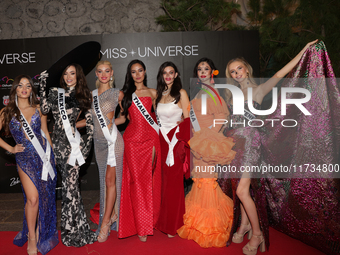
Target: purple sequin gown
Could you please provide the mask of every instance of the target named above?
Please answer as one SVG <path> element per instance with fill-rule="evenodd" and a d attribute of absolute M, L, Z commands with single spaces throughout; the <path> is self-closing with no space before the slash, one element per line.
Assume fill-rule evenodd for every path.
<path fill-rule="evenodd" d="M 48 181 L 41 180 L 42 170 L 42 162 L 38 154 L 30 141 L 25 137 L 25 133 L 22 128 L 20 123 L 14 116 L 9 124 L 10 131 L 17 144 L 22 144 L 25 148 L 24 152 L 16 153 L 16 160 L 17 164 L 22 170 L 31 180 L 37 189 L 39 196 L 39 207 L 37 223 L 37 227 L 39 230 L 39 238 L 37 242 L 37 247 L 41 254 L 45 254 L 55 247 L 58 243 L 57 219 L 56 210 L 55 187 L 56 189 L 57 174 L 54 161 L 54 155 L 51 147 L 51 158 L 50 160 L 56 177 L 52 181 L 50 175 L 48 175 Z M 34 115 L 33 113 L 30 124 L 32 129 L 45 151 L 46 148 L 46 140 L 41 135 L 41 122 L 39 112 L 37 109 Z M 28 231 L 26 218 L 24 212 L 23 230 L 16 235 L 13 242 L 15 245 L 22 246 L 27 242 L 27 237 Z M 23 189 L 24 198 L 24 202 L 26 205 L 27 199 Z"/>
<path fill-rule="evenodd" d="M 243 125 L 234 125 L 234 127 L 229 130 L 225 129 L 224 132 L 225 136 L 234 138 L 235 145 L 232 149 L 236 152 L 236 156 L 229 166 L 239 169 L 243 166 L 251 166 L 260 165 L 261 155 L 261 140 L 259 130 L 248 126 L 244 127 Z M 265 178 L 251 178 L 251 195 L 255 202 L 259 217 L 260 226 L 264 236 L 266 245 L 268 250 L 269 244 L 269 225 L 267 213 L 267 201 L 265 195 Z M 236 194 L 236 190 L 240 180 L 241 173 L 233 173 L 229 174 L 220 172 L 218 181 L 224 193 L 233 199 L 234 207 L 234 219 L 230 237 L 226 245 L 230 245 L 233 234 L 237 229 L 239 225 L 240 209 L 240 201 Z M 241 115 L 231 115 L 230 118 L 233 123 L 242 123 L 250 119 L 259 118 L 251 115 L 248 119 Z M 253 105 L 255 109 L 259 109 L 262 107 L 257 102 L 253 101 Z M 249 111 L 248 104 L 245 100 L 244 108 Z M 232 113 L 232 105 L 229 105 L 230 111 Z"/>
<path fill-rule="evenodd" d="M 281 101 L 278 102 L 278 109 L 267 118 L 276 119 L 296 119 L 299 125 L 294 129 L 287 129 L 278 124 L 273 127 L 269 125 L 249 131 L 244 127 L 243 135 L 248 136 L 249 146 L 243 148 L 245 153 L 236 156 L 234 164 L 239 166 L 244 164 L 242 156 L 246 155 L 245 161 L 254 165 L 266 164 L 277 165 L 322 163 L 329 165 L 339 164 L 340 126 L 340 93 L 326 48 L 323 42 L 319 42 L 308 49 L 303 55 L 297 66 L 288 76 L 289 81 L 282 86 L 296 87 L 301 85 L 296 78 L 302 78 L 306 81 L 302 86 L 310 91 L 312 97 L 306 107 L 313 117 L 303 115 L 294 105 L 287 106 L 287 116 L 281 116 Z M 291 178 L 281 179 L 277 178 L 255 179 L 251 181 L 252 194 L 259 214 L 260 225 L 264 233 L 267 247 L 269 243 L 268 229 L 269 225 L 280 231 L 328 254 L 338 254 L 340 250 L 340 179 L 332 178 L 296 178 L 292 173 Z M 228 176 L 221 176 L 219 182 L 223 190 L 229 195 L 234 195 L 235 206 L 234 210 L 236 219 L 240 216 L 239 203 L 235 193 L 239 179 L 224 179 Z M 232 232 L 236 232 L 239 222 L 235 220 Z M 331 177 L 331 173 L 326 173 L 324 177 Z"/>

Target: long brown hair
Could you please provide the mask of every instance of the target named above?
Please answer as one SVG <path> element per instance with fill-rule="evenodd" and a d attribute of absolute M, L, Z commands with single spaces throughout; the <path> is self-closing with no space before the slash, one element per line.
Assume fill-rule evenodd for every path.
<path fill-rule="evenodd" d="M 66 71 L 70 66 L 74 66 L 76 70 L 76 75 L 77 83 L 75 87 L 75 96 L 79 104 L 79 109 L 80 107 L 81 111 L 86 111 L 91 108 L 92 98 L 89 88 L 88 89 L 86 78 L 82 68 L 79 64 L 74 63 L 69 65 L 64 69 L 64 70 L 60 78 L 60 84 L 62 88 L 66 89 L 68 87 L 67 86 L 64 80 L 64 74 Z"/>
<path fill-rule="evenodd" d="M 2 112 L 3 125 L 3 129 L 4 127 L 6 133 L 9 133 L 9 124 L 13 117 L 16 117 L 19 122 L 20 111 L 16 103 L 16 90 L 20 83 L 21 79 L 26 78 L 29 82 L 32 88 L 31 96 L 28 99 L 32 107 L 36 107 L 39 103 L 39 102 L 36 96 L 37 93 L 35 87 L 33 86 L 33 82 L 30 76 L 29 75 L 21 74 L 14 79 L 9 95 L 9 102 Z"/>
<path fill-rule="evenodd" d="M 180 90 L 182 89 L 182 85 L 180 77 L 180 74 L 177 67 L 176 66 L 173 62 L 167 61 L 162 64 L 159 69 L 157 77 L 157 93 L 156 106 L 160 101 L 162 97 L 162 92 L 168 89 L 168 88 L 164 80 L 163 73 L 165 68 L 169 66 L 173 68 L 177 76 L 174 80 L 173 84 L 171 87 L 170 96 L 175 99 L 175 104 L 177 104 L 180 100 Z"/>

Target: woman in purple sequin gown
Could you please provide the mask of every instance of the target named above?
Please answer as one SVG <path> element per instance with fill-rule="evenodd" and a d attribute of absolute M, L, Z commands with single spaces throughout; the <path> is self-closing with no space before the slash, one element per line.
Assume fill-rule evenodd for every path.
<path fill-rule="evenodd" d="M 238 206 L 235 209 L 236 214 L 234 218 L 237 219 L 241 212 L 241 223 L 239 228 L 232 238 L 232 242 L 237 243 L 242 243 L 244 235 L 249 232 L 250 241 L 243 248 L 243 254 L 256 254 L 258 246 L 263 252 L 265 248 L 265 243 L 269 248 L 268 228 L 268 224 L 266 212 L 266 201 L 261 194 L 265 192 L 265 179 L 255 179 L 250 173 L 244 173 L 241 177 L 233 180 L 233 184 L 225 185 L 230 181 L 227 179 L 219 181 L 225 192 L 230 195 L 230 191 L 233 191 L 235 205 Z M 307 44 L 296 57 L 291 60 L 287 65 L 280 70 L 269 80 L 259 85 L 256 84 L 252 77 L 252 68 L 243 58 L 237 58 L 229 61 L 226 70 L 226 76 L 233 79 L 241 89 L 246 99 L 248 98 L 249 88 L 252 88 L 252 98 L 254 109 L 259 108 L 265 95 L 271 91 L 274 86 L 296 66 L 310 45 L 312 45 L 317 41 L 314 41 Z M 237 155 L 231 164 L 240 169 L 245 166 L 258 166 L 262 163 L 260 160 L 262 154 L 261 147 L 261 138 L 258 129 L 251 127 L 245 127 L 238 125 L 225 135 L 229 137 L 234 137 L 236 144 L 234 149 Z M 231 116 L 231 120 L 239 123 L 244 120 L 248 121 L 257 118 L 247 108 L 247 103 L 244 108 L 250 113 L 243 116 Z M 234 220 L 234 225 L 233 232 L 237 230 L 238 221 Z M 256 191 L 252 197 L 250 191 L 250 186 Z M 227 93 L 227 100 L 232 106 L 232 101 Z M 260 212 L 260 218 L 257 216 Z"/>
<path fill-rule="evenodd" d="M 247 159 L 254 164 L 287 165 L 291 164 L 295 165 L 319 163 L 330 165 L 339 165 L 340 121 L 340 93 L 326 48 L 322 41 L 308 48 L 295 68 L 288 74 L 288 78 L 282 87 L 301 87 L 310 91 L 311 99 L 304 105 L 313 117 L 304 115 L 293 105 L 288 105 L 286 115 L 281 116 L 281 103 L 279 99 L 277 111 L 265 118 L 280 119 L 295 119 L 299 124 L 295 129 L 289 129 L 279 126 L 266 125 L 258 129 L 240 128 L 244 136 L 244 147 L 240 142 L 233 165 L 239 166 L 243 164 L 242 155 L 238 150 L 243 150 L 243 155 L 247 155 Z M 340 239 L 339 235 L 340 225 L 339 199 L 340 181 L 327 172 L 324 178 L 315 178 L 316 175 L 306 176 L 311 178 L 294 178 L 295 174 L 291 174 L 291 178 L 283 178 L 251 179 L 252 196 L 255 202 L 262 230 L 265 236 L 267 246 L 269 225 L 284 233 L 318 249 L 328 254 L 338 254 L 340 250 Z M 219 181 L 224 192 L 232 196 L 234 192 L 235 218 L 239 217 L 240 213 L 239 200 L 235 194 L 239 179 L 227 179 L 226 175 L 221 175 Z M 237 231 L 238 221 L 234 221 L 232 232 Z"/>
<path fill-rule="evenodd" d="M 311 98 L 308 103 L 304 104 L 311 116 L 302 115 L 292 106 L 287 108 L 285 119 L 295 119 L 299 123 L 294 131 L 280 127 L 267 126 L 260 130 L 262 157 L 261 161 L 271 165 L 290 164 L 296 165 L 311 164 L 316 164 L 332 166 L 339 166 L 340 122 L 340 92 L 326 48 L 323 42 L 319 42 L 308 49 L 302 57 L 296 68 L 288 75 L 289 81 L 281 86 L 300 87 L 310 90 Z M 269 222 L 271 226 L 284 233 L 318 249 L 327 254 L 340 254 L 340 185 L 339 172 L 335 174 L 329 171 L 323 172 L 316 171 L 307 173 L 297 178 L 284 179 L 270 178 L 265 179 L 263 194 L 267 201 Z M 280 115 L 281 109 L 279 100 L 278 109 L 268 118 L 284 119 Z M 297 80 L 303 80 L 303 82 L 298 84 Z M 282 146 L 277 145 L 278 140 Z"/>
<path fill-rule="evenodd" d="M 16 143 L 14 148 L 0 138 L 0 146 L 12 153 L 15 154 L 18 172 L 22 186 L 25 204 L 23 226 L 23 230 L 16 235 L 13 243 L 19 246 L 23 246 L 28 241 L 27 250 L 28 254 L 37 254 L 37 248 L 41 254 L 45 254 L 55 247 L 58 243 L 58 233 L 56 227 L 57 222 L 56 215 L 55 188 L 56 186 L 56 171 L 53 152 L 51 147 L 51 152 L 50 162 L 53 168 L 54 176 L 53 181 L 49 173 L 47 177 L 47 181 L 42 180 L 42 175 L 43 163 L 40 157 L 32 143 L 26 136 L 19 118 L 21 112 L 29 124 L 36 137 L 44 150 L 46 150 L 46 140 L 41 133 L 42 129 L 51 145 L 51 141 L 47 129 L 47 117 L 41 114 L 32 80 L 28 75 L 20 75 L 14 79 L 10 94 L 10 100 L 8 105 L 1 110 L 0 129 L 3 126 L 7 132 L 10 131 Z"/>

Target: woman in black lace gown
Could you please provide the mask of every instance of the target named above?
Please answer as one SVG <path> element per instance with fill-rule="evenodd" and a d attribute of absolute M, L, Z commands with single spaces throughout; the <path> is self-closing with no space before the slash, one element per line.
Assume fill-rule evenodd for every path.
<path fill-rule="evenodd" d="M 52 136 L 52 140 L 57 167 L 61 173 L 62 179 L 62 198 L 61 221 L 61 237 L 63 245 L 79 247 L 95 242 L 97 238 L 96 234 L 90 230 L 80 193 L 78 180 L 80 167 L 84 162 L 90 151 L 93 134 L 93 124 L 91 114 L 89 110 L 91 107 L 91 95 L 87 85 L 85 76 L 80 65 L 76 64 L 72 64 L 66 67 L 60 79 L 60 88 L 50 88 L 48 98 L 46 94 L 46 78 L 49 74 L 41 73 L 40 91 L 41 99 L 41 110 L 43 114 L 47 114 L 51 110 L 54 118 L 54 126 Z M 82 139 L 75 127 L 78 118 L 81 112 L 85 113 L 87 137 L 86 142 Z"/>

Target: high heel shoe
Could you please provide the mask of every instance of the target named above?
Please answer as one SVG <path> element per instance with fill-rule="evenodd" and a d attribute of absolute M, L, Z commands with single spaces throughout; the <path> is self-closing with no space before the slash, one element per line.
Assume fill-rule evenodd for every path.
<path fill-rule="evenodd" d="M 111 230 L 111 225 L 118 220 L 118 215 L 116 214 L 114 214 L 110 219 L 108 223 L 102 228 L 98 236 L 97 241 L 101 243 L 101 242 L 105 242 L 107 240 Z M 107 234 L 105 234 L 101 231 L 106 227 L 108 227 L 109 228 Z"/>
<path fill-rule="evenodd" d="M 249 244 L 249 242 L 244 246 L 242 250 L 245 255 L 256 255 L 258 247 L 260 247 L 260 252 L 264 252 L 265 250 L 265 242 L 262 232 L 261 235 L 257 236 L 258 235 L 253 235 L 253 237 L 260 239 L 260 242 L 257 247 L 254 247 Z"/>
<path fill-rule="evenodd" d="M 242 243 L 243 241 L 244 236 L 247 232 L 248 234 L 248 240 L 250 239 L 252 235 L 252 231 L 251 224 L 249 223 L 247 224 L 242 224 L 240 225 L 246 226 L 247 226 L 247 227 L 246 231 L 242 234 L 238 234 L 237 232 L 235 233 L 234 234 L 232 238 L 232 242 L 235 243 Z"/>
<path fill-rule="evenodd" d="M 105 242 L 107 240 L 110 233 L 112 222 L 111 218 L 108 223 L 103 227 L 102 227 L 98 236 L 97 241 L 100 243 Z M 108 228 L 108 232 L 106 234 L 102 232 L 104 228 Z"/>
<path fill-rule="evenodd" d="M 27 235 L 28 239 L 27 250 L 27 254 L 32 255 L 36 254 L 35 255 L 38 253 L 38 249 L 36 248 L 35 250 L 31 250 L 29 249 L 29 245 L 31 241 L 36 241 L 36 238 L 29 238 L 29 232 Z"/>
<path fill-rule="evenodd" d="M 119 215 L 115 214 L 111 217 L 110 222 L 111 220 L 111 225 L 118 220 L 118 216 Z"/>
<path fill-rule="evenodd" d="M 140 241 L 142 242 L 146 242 L 147 240 L 147 235 L 141 236 L 138 235 Z"/>

